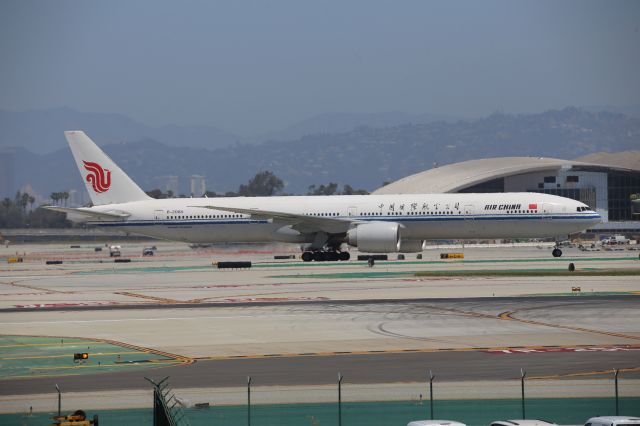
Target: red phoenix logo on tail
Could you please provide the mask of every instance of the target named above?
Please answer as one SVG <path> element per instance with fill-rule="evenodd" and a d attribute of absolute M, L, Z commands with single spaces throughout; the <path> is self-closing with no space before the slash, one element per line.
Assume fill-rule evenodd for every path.
<path fill-rule="evenodd" d="M 102 168 L 98 163 L 85 161 L 83 159 L 84 168 L 89 172 L 86 177 L 86 181 L 92 185 L 93 190 L 97 193 L 101 193 L 106 192 L 109 188 L 111 184 L 111 174 L 110 170 Z"/>

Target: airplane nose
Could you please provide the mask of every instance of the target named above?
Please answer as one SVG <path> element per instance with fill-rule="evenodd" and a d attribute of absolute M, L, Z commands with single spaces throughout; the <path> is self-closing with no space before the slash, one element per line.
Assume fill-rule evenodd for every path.
<path fill-rule="evenodd" d="M 602 223 L 602 216 L 599 214 L 597 212 L 592 222 L 593 225 L 597 224 Z"/>

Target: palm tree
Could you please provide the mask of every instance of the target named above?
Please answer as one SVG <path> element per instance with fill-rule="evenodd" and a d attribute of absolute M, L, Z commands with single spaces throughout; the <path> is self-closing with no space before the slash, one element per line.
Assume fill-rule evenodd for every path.
<path fill-rule="evenodd" d="M 50 195 L 50 197 L 54 203 L 55 204 L 57 204 L 57 202 L 60 198 L 59 194 L 61 194 L 58 192 L 52 192 Z"/>
<path fill-rule="evenodd" d="M 64 205 L 66 208 L 68 197 L 69 199 L 69 192 L 65 191 L 63 193 L 62 191 L 61 197 L 64 201 Z"/>
<path fill-rule="evenodd" d="M 23 213 L 26 213 L 26 207 L 29 201 L 30 195 L 27 193 L 22 193 L 21 197 L 20 198 L 20 206 L 22 207 Z"/>
<path fill-rule="evenodd" d="M 29 197 L 28 201 L 30 205 L 30 211 L 34 210 L 33 209 L 33 205 L 35 201 L 35 198 L 31 195 L 29 195 Z"/>

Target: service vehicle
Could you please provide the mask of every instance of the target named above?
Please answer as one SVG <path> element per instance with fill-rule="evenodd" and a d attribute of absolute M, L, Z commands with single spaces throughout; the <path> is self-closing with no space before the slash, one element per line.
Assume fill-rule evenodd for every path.
<path fill-rule="evenodd" d="M 406 425 L 409 426 L 466 426 L 465 424 L 460 422 L 447 420 L 418 420 L 416 421 L 412 421 Z"/>
<path fill-rule="evenodd" d="M 557 426 L 557 424 L 548 421 L 537 419 L 522 419 L 520 420 L 515 420 L 493 421 L 490 426 Z"/>
<path fill-rule="evenodd" d="M 585 426 L 623 426 L 640 425 L 640 417 L 618 416 L 600 416 L 590 418 L 585 424 Z"/>

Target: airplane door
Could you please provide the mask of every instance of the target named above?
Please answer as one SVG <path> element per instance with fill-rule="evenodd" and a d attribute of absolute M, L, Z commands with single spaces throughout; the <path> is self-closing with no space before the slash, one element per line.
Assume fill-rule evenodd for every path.
<path fill-rule="evenodd" d="M 164 220 L 165 218 L 165 214 L 164 210 L 154 210 L 154 214 L 155 220 Z"/>
<path fill-rule="evenodd" d="M 348 208 L 348 216 L 357 216 L 357 207 L 353 206 Z"/>
<path fill-rule="evenodd" d="M 543 220 L 546 219 L 551 219 L 552 213 L 553 213 L 552 209 L 552 205 L 548 203 L 542 203 L 542 216 Z"/>
<path fill-rule="evenodd" d="M 475 214 L 475 210 L 473 205 L 465 205 L 463 211 L 464 215 L 464 219 L 465 229 L 472 235 L 477 232 L 475 221 L 473 215 Z"/>

